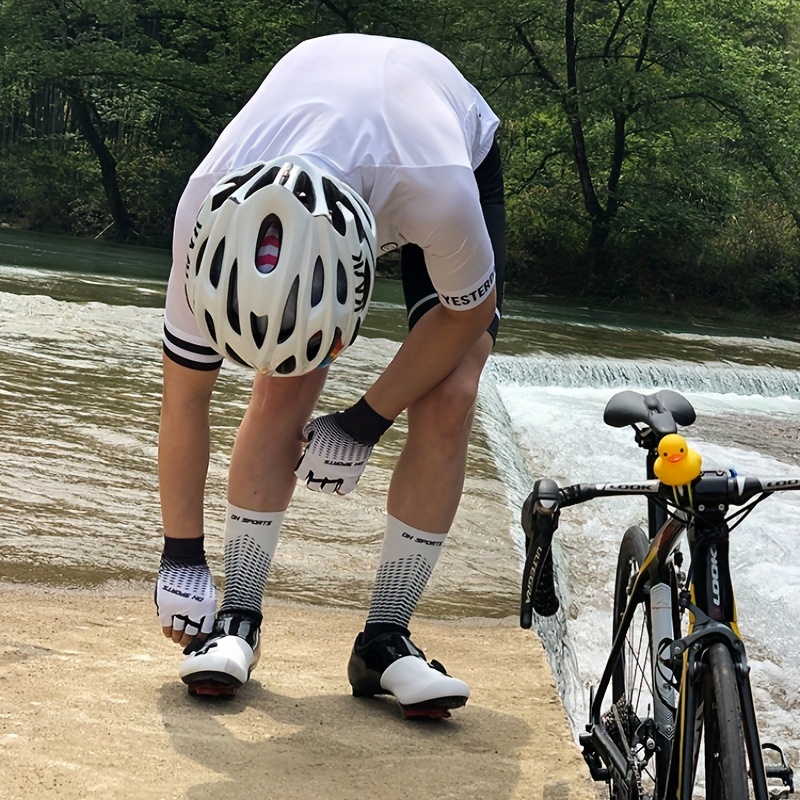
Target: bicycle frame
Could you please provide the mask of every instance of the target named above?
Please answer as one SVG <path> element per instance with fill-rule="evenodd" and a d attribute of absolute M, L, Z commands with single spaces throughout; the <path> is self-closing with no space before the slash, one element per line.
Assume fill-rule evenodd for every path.
<path fill-rule="evenodd" d="M 665 796 L 691 800 L 693 784 L 692 768 L 702 726 L 703 707 L 701 689 L 705 654 L 710 643 L 721 642 L 729 649 L 735 667 L 755 800 L 768 800 L 769 796 L 749 677 L 745 648 L 738 632 L 735 602 L 728 558 L 728 529 L 723 512 L 716 510 L 714 517 L 668 519 L 655 536 L 637 575 L 605 668 L 592 699 L 588 732 L 578 737 L 595 781 L 610 778 L 598 761 L 597 756 L 614 772 L 618 784 L 624 785 L 634 778 L 626 758 L 608 731 L 603 718 L 603 707 L 614 671 L 619 660 L 637 607 L 662 579 L 670 556 L 683 535 L 687 534 L 694 578 L 680 596 L 679 605 L 691 614 L 688 635 L 665 644 L 659 643 L 652 657 L 680 678 L 675 734 L 671 746 L 670 765 Z M 657 613 L 668 615 L 671 623 L 672 608 L 662 606 Z M 654 705 L 663 702 L 654 688 Z"/>
<path fill-rule="evenodd" d="M 603 707 L 614 672 L 621 658 L 623 649 L 637 606 L 651 589 L 651 576 L 661 574 L 662 566 L 685 531 L 685 525 L 676 520 L 668 520 L 652 540 L 650 548 L 636 577 L 604 670 L 591 698 L 588 732 L 578 737 L 594 780 L 610 780 L 609 769 L 614 772 L 618 783 L 624 784 L 633 778 L 627 759 L 610 734 L 603 719 Z M 602 759 L 602 763 L 597 759 L 598 754 Z M 603 767 L 603 763 L 608 765 L 608 769 Z"/>
<path fill-rule="evenodd" d="M 718 662 L 724 647 L 727 674 L 735 679 L 735 691 L 726 697 L 736 699 L 754 800 L 770 800 L 767 779 L 780 779 L 787 789 L 772 793 L 773 799 L 793 793 L 792 771 L 778 746 L 760 742 L 745 648 L 740 635 L 729 558 L 730 519 L 749 513 L 754 503 L 775 492 L 800 490 L 799 479 L 766 479 L 738 476 L 732 471 L 705 471 L 685 485 L 672 487 L 657 480 L 653 474 L 660 440 L 681 425 L 692 425 L 696 414 L 686 399 L 669 389 L 648 396 L 625 390 L 608 400 L 603 421 L 614 427 L 634 427 L 637 444 L 647 452 L 647 479 L 637 483 L 576 484 L 564 487 L 549 479 L 538 479 L 522 507 L 522 524 L 526 537 L 526 555 L 522 579 L 520 627 L 531 628 L 534 611 L 545 618 L 558 612 L 559 602 L 555 588 L 552 542 L 562 509 L 599 497 L 639 495 L 647 497 L 649 548 L 640 547 L 634 563 L 639 566 L 627 587 L 615 589 L 615 633 L 609 656 L 599 682 L 590 695 L 590 720 L 579 740 L 593 780 L 612 782 L 617 800 L 643 797 L 642 770 L 654 756 L 658 786 L 653 800 L 691 800 L 705 715 L 706 675 L 720 675 L 708 665 Z M 649 613 L 650 670 L 653 709 L 640 721 L 623 697 L 609 696 L 610 687 L 616 695 L 625 687 L 623 657 L 635 616 L 645 607 Z M 690 559 L 687 586 L 681 586 L 678 543 L 686 534 Z M 765 766 L 762 750 L 777 751 L 781 762 Z M 688 612 L 688 632 L 681 635 L 676 617 Z M 712 740 L 706 757 L 714 760 L 717 744 Z M 731 506 L 742 507 L 728 517 Z"/>

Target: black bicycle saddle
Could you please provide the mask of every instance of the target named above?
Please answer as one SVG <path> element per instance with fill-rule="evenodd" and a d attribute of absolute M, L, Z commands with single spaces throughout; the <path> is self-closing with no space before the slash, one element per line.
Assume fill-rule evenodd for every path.
<path fill-rule="evenodd" d="M 655 431 L 659 438 L 671 433 L 677 433 L 677 425 L 687 426 L 692 424 L 696 418 L 695 410 L 687 399 L 673 390 L 663 390 L 647 395 L 629 390 L 625 390 L 614 395 L 608 402 L 604 411 L 604 422 L 613 427 L 622 427 L 639 423 L 643 424 Z"/>

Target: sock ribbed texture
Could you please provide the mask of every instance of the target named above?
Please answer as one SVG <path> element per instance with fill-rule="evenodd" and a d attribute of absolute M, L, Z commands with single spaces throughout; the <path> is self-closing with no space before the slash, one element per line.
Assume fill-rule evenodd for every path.
<path fill-rule="evenodd" d="M 285 512 L 251 512 L 228 503 L 224 539 L 225 585 L 224 596 L 219 611 L 253 611 L 261 614 L 263 593 L 277 546 L 278 539 Z"/>
<path fill-rule="evenodd" d="M 425 532 L 406 525 L 389 514 L 381 554 L 365 631 L 367 638 L 382 631 L 396 626 L 407 630 L 410 620 L 422 592 L 427 584 L 437 561 L 447 534 Z"/>

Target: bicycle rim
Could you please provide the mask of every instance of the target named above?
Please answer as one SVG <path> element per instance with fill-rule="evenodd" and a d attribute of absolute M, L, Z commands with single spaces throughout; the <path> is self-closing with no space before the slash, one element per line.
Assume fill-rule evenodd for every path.
<path fill-rule="evenodd" d="M 634 795 L 647 800 L 661 796 L 667 781 L 669 765 L 669 739 L 659 733 L 654 722 L 654 683 L 651 636 L 651 615 L 649 595 L 645 595 L 637 605 L 619 660 L 613 674 L 612 689 L 613 708 L 605 717 L 613 736 L 631 761 L 635 760 Z M 634 580 L 649 549 L 649 540 L 641 528 L 633 527 L 627 530 L 621 544 L 616 574 L 613 622 L 613 635 L 617 633 L 628 601 Z M 632 791 L 629 784 L 624 788 L 615 786 L 613 778 L 611 784 L 611 797 L 626 796 Z"/>
<path fill-rule="evenodd" d="M 750 793 L 738 687 L 731 655 L 723 644 L 714 644 L 709 649 L 707 656 L 708 671 L 705 677 L 703 689 L 704 703 L 704 740 L 706 796 L 709 800 L 748 800 Z"/>

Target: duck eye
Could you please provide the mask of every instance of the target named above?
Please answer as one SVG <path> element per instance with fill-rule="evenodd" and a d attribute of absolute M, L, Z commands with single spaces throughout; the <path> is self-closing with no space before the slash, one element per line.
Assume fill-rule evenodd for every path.
<path fill-rule="evenodd" d="M 684 448 L 680 448 L 680 452 L 682 453 L 684 452 Z"/>

